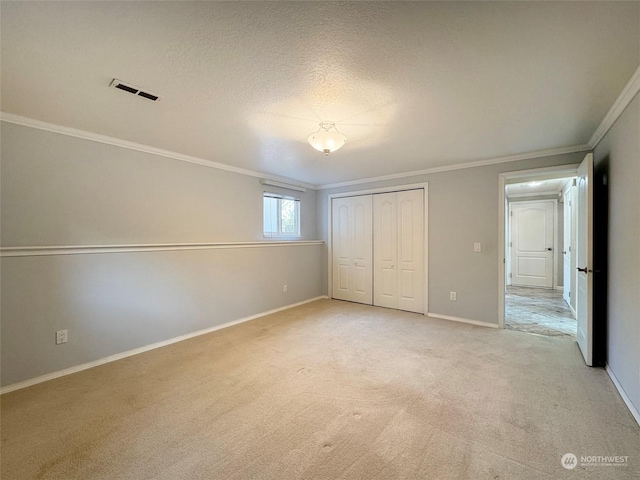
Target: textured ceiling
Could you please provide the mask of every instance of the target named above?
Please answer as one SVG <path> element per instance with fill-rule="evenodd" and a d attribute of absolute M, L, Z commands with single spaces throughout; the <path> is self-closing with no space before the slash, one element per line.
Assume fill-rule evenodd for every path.
<path fill-rule="evenodd" d="M 2 111 L 123 139 L 239 167 L 284 176 L 314 184 L 340 182 L 586 143 L 640 63 L 640 2 L 320 2 L 2 2 Z M 348 138 L 346 146 L 326 158 L 305 142 L 321 120 L 333 120 Z M 156 104 L 107 87 L 115 77 L 166 97 Z"/>

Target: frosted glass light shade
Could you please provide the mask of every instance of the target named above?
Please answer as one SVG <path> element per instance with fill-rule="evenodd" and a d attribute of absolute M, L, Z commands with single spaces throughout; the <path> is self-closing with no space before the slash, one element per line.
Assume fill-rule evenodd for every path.
<path fill-rule="evenodd" d="M 334 122 L 325 121 L 320 123 L 320 128 L 317 132 L 312 134 L 308 137 L 308 141 L 312 147 L 326 155 L 341 148 L 346 142 L 346 137 L 336 130 Z"/>

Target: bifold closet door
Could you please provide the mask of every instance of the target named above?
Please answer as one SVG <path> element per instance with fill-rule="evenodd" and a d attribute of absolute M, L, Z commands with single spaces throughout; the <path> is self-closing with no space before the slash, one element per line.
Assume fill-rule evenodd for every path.
<path fill-rule="evenodd" d="M 424 190 L 412 190 L 385 194 L 373 195 L 374 261 L 374 305 L 420 313 L 424 313 Z"/>
<path fill-rule="evenodd" d="M 372 195 L 338 198 L 332 200 L 332 298 L 345 300 L 372 305 L 373 295 L 372 290 L 373 261 L 372 246 L 373 242 L 372 233 Z"/>

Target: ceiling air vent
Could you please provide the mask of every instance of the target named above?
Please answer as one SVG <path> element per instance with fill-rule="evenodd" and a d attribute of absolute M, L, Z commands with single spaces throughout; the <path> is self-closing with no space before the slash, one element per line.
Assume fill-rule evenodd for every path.
<path fill-rule="evenodd" d="M 109 86 L 113 88 L 118 89 L 154 102 L 159 101 L 163 98 L 156 94 L 146 91 L 145 91 L 138 87 L 131 84 L 126 83 L 114 78 Z"/>

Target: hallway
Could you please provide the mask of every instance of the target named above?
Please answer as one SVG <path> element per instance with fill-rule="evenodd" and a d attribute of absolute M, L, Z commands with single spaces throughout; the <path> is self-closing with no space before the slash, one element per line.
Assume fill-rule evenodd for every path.
<path fill-rule="evenodd" d="M 528 333 L 564 338 L 575 341 L 576 339 L 577 323 L 571 311 L 562 297 L 562 292 L 540 288 L 508 286 L 506 290 L 505 303 L 505 328 Z"/>

